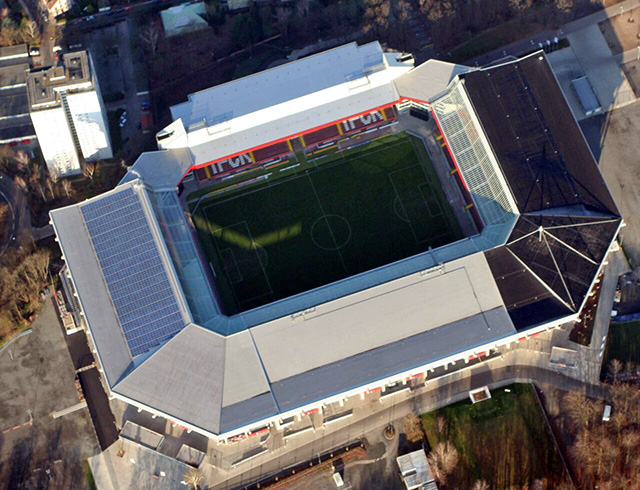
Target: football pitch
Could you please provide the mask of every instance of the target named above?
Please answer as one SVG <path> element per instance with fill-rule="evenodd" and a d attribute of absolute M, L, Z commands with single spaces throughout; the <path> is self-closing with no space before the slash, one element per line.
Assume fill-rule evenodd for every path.
<path fill-rule="evenodd" d="M 274 168 L 270 178 L 250 187 L 219 194 L 201 202 L 192 217 L 214 276 L 225 313 L 232 314 L 253 308 L 375 268 L 457 240 L 462 236 L 452 211 L 421 141 L 405 134 L 387 136 L 350 150 L 335 152 L 296 168 L 280 170 Z"/>

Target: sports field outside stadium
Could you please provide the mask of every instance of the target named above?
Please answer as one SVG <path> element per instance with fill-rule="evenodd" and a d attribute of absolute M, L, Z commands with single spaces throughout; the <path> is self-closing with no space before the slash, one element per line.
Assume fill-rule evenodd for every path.
<path fill-rule="evenodd" d="M 405 133 L 380 138 L 359 147 L 340 152 L 330 151 L 326 156 L 289 169 L 273 169 L 271 177 L 252 186 L 218 194 L 201 202 L 192 216 L 206 256 L 216 277 L 217 288 L 225 313 L 232 314 L 250 309 L 381 266 L 454 241 L 462 237 L 456 220 L 421 141 Z"/>

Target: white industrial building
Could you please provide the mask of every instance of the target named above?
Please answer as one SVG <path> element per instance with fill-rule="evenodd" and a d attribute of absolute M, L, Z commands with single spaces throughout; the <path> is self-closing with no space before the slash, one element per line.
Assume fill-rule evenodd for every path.
<path fill-rule="evenodd" d="M 109 396 L 221 442 L 258 433 L 293 416 L 303 416 L 353 396 L 364 397 L 399 383 L 428 382 L 438 370 L 492 356 L 497 347 L 519 341 L 578 318 L 621 225 L 621 217 L 543 53 L 494 67 L 475 69 L 432 60 L 414 67 L 413 60 L 397 53 L 384 53 L 378 43 L 358 46 L 354 43 L 191 95 L 188 102 L 171 108 L 174 122 L 157 135 L 160 150 L 143 154 L 115 189 L 84 202 L 52 211 L 50 216 Z M 440 129 L 443 141 L 480 232 L 447 245 L 234 315 L 225 315 L 217 305 L 215 284 L 177 193 L 186 175 L 207 178 L 255 166 L 280 153 L 291 152 L 295 137 L 308 149 L 318 142 L 374 130 L 412 107 L 429 113 Z"/>
<path fill-rule="evenodd" d="M 94 75 L 90 56 L 84 51 L 63 54 L 61 64 L 56 66 L 27 73 L 27 82 L 30 110 L 30 114 L 44 158 L 50 170 L 61 176 L 81 173 L 81 160 L 90 162 L 113 157 L 110 141 L 106 114 L 96 77 Z"/>

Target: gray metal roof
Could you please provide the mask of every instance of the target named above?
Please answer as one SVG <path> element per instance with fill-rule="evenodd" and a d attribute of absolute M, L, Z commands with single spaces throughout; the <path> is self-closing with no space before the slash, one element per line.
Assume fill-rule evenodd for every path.
<path fill-rule="evenodd" d="M 18 85 L 24 85 L 26 88 L 26 73 L 29 68 L 29 63 L 21 63 L 7 66 L 0 67 L 0 87 L 10 87 Z M 24 92 L 26 96 L 26 90 Z"/>
<path fill-rule="evenodd" d="M 430 274 L 415 273 L 315 307 L 314 311 L 294 318 L 287 316 L 252 328 L 251 333 L 270 380 L 276 382 L 356 355 L 466 318 L 470 318 L 503 305 L 502 300 L 483 253 L 477 253 L 445 264 L 444 273 L 435 271 Z M 458 345 L 459 337 L 454 337 L 453 342 Z"/>
<path fill-rule="evenodd" d="M 225 338 L 195 325 L 189 325 L 149 357 L 115 386 L 113 390 L 131 399 L 157 409 L 170 416 L 186 421 L 195 426 L 218 433 L 223 389 L 223 373 L 225 353 Z"/>
<path fill-rule="evenodd" d="M 516 333 L 505 307 L 499 307 L 491 310 L 432 329 L 358 354 L 273 383 L 271 387 L 281 411 L 288 410 L 374 382 L 450 356 L 500 339 Z M 364 323 L 360 335 L 369 335 Z M 396 328 L 397 324 L 387 328 Z M 461 297 L 461 301 L 469 299 Z"/>
<path fill-rule="evenodd" d="M 197 166 L 237 154 L 282 138 L 295 135 L 313 128 L 344 119 L 356 114 L 396 102 L 398 95 L 393 85 L 389 83 L 366 91 L 354 94 L 336 101 L 328 101 L 323 105 L 300 112 L 242 131 L 237 132 L 197 145 L 189 145 L 195 166 Z"/>
<path fill-rule="evenodd" d="M 187 148 L 178 148 L 176 149 L 145 152 L 141 154 L 119 184 L 120 185 L 137 179 L 141 179 L 156 191 L 166 189 L 173 190 L 180 182 L 185 175 L 190 169 L 193 161 Z"/>
<path fill-rule="evenodd" d="M 359 46 L 354 42 L 333 49 L 198 92 L 189 95 L 189 101 L 171 107 L 173 120 L 181 119 L 186 128 L 203 121 L 218 122 L 229 120 L 302 97 L 315 94 L 325 89 L 339 85 L 350 79 L 383 69 L 383 53 L 378 41 Z"/>
<path fill-rule="evenodd" d="M 429 102 L 433 101 L 446 92 L 448 85 L 458 74 L 466 72 L 473 69 L 468 67 L 438 60 L 428 60 L 410 71 L 394 81 L 395 86 L 400 96 L 420 101 Z"/>

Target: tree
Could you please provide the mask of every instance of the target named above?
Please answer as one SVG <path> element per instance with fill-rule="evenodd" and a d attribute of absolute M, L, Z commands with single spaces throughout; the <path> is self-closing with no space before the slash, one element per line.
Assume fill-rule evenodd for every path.
<path fill-rule="evenodd" d="M 640 443 L 640 434 L 634 429 L 629 429 L 623 433 L 620 439 L 620 445 L 623 450 L 624 459 L 623 463 L 625 467 L 629 464 L 634 452 L 637 448 Z"/>
<path fill-rule="evenodd" d="M 30 160 L 29 156 L 26 152 L 22 150 L 18 150 L 15 155 L 15 160 L 18 166 L 19 170 L 29 172 L 29 166 Z"/>
<path fill-rule="evenodd" d="M 27 185 L 24 179 L 20 176 L 16 176 L 14 179 L 14 183 L 24 192 L 28 191 L 27 190 Z"/>
<path fill-rule="evenodd" d="M 10 211 L 9 205 L 5 202 L 3 200 L 0 204 L 0 233 L 4 233 L 7 228 L 8 223 L 7 221 L 9 217 Z M 0 237 L 1 239 L 1 234 Z"/>
<path fill-rule="evenodd" d="M 310 8 L 310 0 L 299 0 L 296 4 L 296 9 L 299 16 L 304 19 L 308 16 Z"/>
<path fill-rule="evenodd" d="M 434 478 L 442 485 L 445 485 L 447 478 L 455 468 L 458 462 L 458 454 L 456 448 L 448 441 L 437 444 L 427 458 L 433 473 Z"/>
<path fill-rule="evenodd" d="M 427 15 L 428 20 L 433 21 L 431 22 L 439 21 L 450 16 L 454 11 L 450 0 L 419 0 L 421 11 Z"/>
<path fill-rule="evenodd" d="M 96 167 L 95 163 L 91 162 L 87 162 L 82 166 L 82 171 L 84 176 L 90 179 L 91 183 L 93 183 L 94 174 L 95 174 Z"/>
<path fill-rule="evenodd" d="M 155 56 L 160 36 L 160 30 L 156 22 L 152 22 L 142 27 L 139 35 L 140 39 L 148 48 L 151 52 L 152 56 Z"/>
<path fill-rule="evenodd" d="M 36 22 L 25 17 L 22 22 L 20 28 L 20 33 L 23 41 L 31 45 L 39 45 L 41 40 L 40 31 L 38 26 Z"/>
<path fill-rule="evenodd" d="M 556 0 L 556 8 L 560 11 L 566 13 L 572 10 L 574 5 L 574 0 Z"/>
<path fill-rule="evenodd" d="M 447 424 L 446 418 L 442 416 L 437 416 L 434 422 L 434 427 L 436 432 L 439 437 L 443 437 Z"/>
<path fill-rule="evenodd" d="M 290 16 L 291 18 L 291 10 L 282 6 L 276 8 L 274 13 L 275 19 L 275 24 L 278 28 L 279 31 L 282 35 L 286 35 L 288 31 Z"/>
<path fill-rule="evenodd" d="M 489 490 L 490 488 L 487 482 L 483 480 L 476 480 L 476 481 L 472 487 L 472 490 Z"/>
<path fill-rule="evenodd" d="M 63 179 L 61 182 L 62 188 L 65 193 L 66 196 L 69 197 L 73 191 L 73 188 L 70 180 L 68 179 Z"/>
<path fill-rule="evenodd" d="M 403 431 L 410 442 L 417 442 L 422 440 L 423 436 L 423 432 L 420 418 L 414 413 L 409 413 L 411 414 L 406 415 L 403 421 Z"/>
<path fill-rule="evenodd" d="M 598 404 L 593 400 L 586 398 L 582 394 L 574 392 L 569 392 L 564 395 L 562 402 L 564 408 L 570 418 L 579 425 L 587 428 L 594 422 L 599 410 Z"/>
<path fill-rule="evenodd" d="M 608 369 L 609 373 L 613 376 L 614 382 L 614 383 L 617 382 L 617 376 L 621 371 L 623 366 L 622 362 L 616 359 L 612 359 L 609 363 L 608 365 Z"/>
<path fill-rule="evenodd" d="M 198 490 L 200 482 L 205 478 L 200 471 L 194 468 L 192 468 L 183 474 L 183 478 L 186 483 L 192 486 L 194 490 Z"/>
<path fill-rule="evenodd" d="M 524 11 L 529 9 L 531 7 L 533 0 L 508 0 L 509 6 L 519 15 L 521 15 Z"/>

